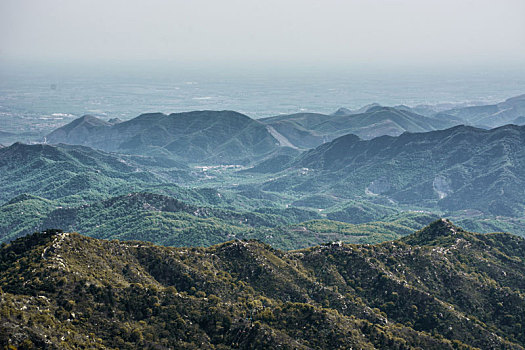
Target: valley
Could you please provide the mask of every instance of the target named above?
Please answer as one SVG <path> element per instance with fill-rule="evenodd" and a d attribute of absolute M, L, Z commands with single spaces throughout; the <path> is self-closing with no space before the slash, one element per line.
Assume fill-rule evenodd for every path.
<path fill-rule="evenodd" d="M 419 115 L 408 107 L 382 107 L 376 104 L 356 111 L 342 109 L 332 116 L 319 114 L 298 114 L 255 120 L 239 113 L 207 111 L 173 114 L 145 114 L 128 121 L 107 121 L 91 116 L 82 117 L 48 134 L 45 144 L 28 145 L 17 143 L 0 149 L 0 181 L 2 185 L 0 215 L 1 224 L 0 240 L 8 241 L 21 235 L 50 228 L 74 230 L 94 237 L 140 239 L 168 245 L 214 245 L 230 237 L 257 238 L 283 249 L 294 249 L 322 243 L 322 238 L 274 239 L 280 235 L 258 232 L 258 224 L 235 224 L 209 214 L 205 220 L 218 219 L 209 227 L 229 227 L 213 239 L 180 236 L 180 222 L 204 219 L 197 217 L 181 219 L 163 210 L 174 200 L 216 213 L 221 209 L 241 216 L 264 217 L 264 229 L 290 231 L 286 228 L 313 220 L 331 220 L 353 226 L 405 217 L 410 222 L 414 216 L 429 217 L 417 227 L 410 223 L 412 229 L 420 228 L 436 217 L 449 217 L 467 229 L 483 232 L 506 231 L 525 236 L 523 224 L 525 209 L 523 180 L 525 172 L 525 127 L 510 125 L 488 130 L 467 126 L 445 127 L 468 119 L 444 118 L 438 124 L 440 113 L 430 117 Z M 158 195 L 152 204 L 146 200 L 143 214 L 122 216 L 129 220 L 131 236 L 121 232 L 102 232 L 109 228 L 126 227 L 125 220 L 113 222 L 110 203 L 128 195 L 148 197 Z M 351 130 L 356 122 L 367 125 L 384 135 L 370 139 L 351 134 L 336 137 Z M 149 226 L 156 222 L 164 237 L 150 238 L 137 228 L 146 217 Z M 379 119 L 404 125 L 402 134 L 388 132 L 376 126 Z M 91 225 L 75 216 L 85 208 L 95 208 Z M 519 112 L 523 98 L 515 97 L 501 104 Z M 396 238 L 408 232 L 402 229 L 384 236 Z M 25 214 L 15 220 L 9 216 L 15 209 Z M 333 238 L 354 242 L 335 231 Z M 51 216 L 64 217 L 64 221 L 47 219 Z M 204 227 L 202 222 L 185 229 Z M 465 116 L 456 108 L 454 115 Z M 379 241 L 373 234 L 370 243 Z M 366 244 L 365 235 L 359 241 Z"/>

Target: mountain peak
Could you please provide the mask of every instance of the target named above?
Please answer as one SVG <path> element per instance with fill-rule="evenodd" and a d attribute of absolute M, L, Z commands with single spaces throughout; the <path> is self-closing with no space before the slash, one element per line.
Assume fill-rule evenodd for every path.
<path fill-rule="evenodd" d="M 402 239 L 408 244 L 423 245 L 427 245 L 441 238 L 449 237 L 453 237 L 459 233 L 464 232 L 463 229 L 456 226 L 448 219 L 441 218 L 441 219 L 435 221 L 419 231 Z"/>
<path fill-rule="evenodd" d="M 167 115 L 163 113 L 159 112 L 153 112 L 151 113 L 145 113 L 141 114 L 135 118 L 133 119 L 138 120 L 153 118 L 157 118 L 166 117 Z M 131 120 L 133 120 L 132 118 Z"/>
<path fill-rule="evenodd" d="M 82 123 L 86 123 L 90 124 L 94 126 L 99 125 L 107 125 L 108 123 L 101 119 L 92 115 L 85 115 L 75 120 L 79 123 L 78 124 Z"/>
<path fill-rule="evenodd" d="M 122 122 L 122 120 L 120 118 L 116 117 L 114 118 L 112 118 L 108 120 L 108 123 L 113 124 L 117 124 Z"/>
<path fill-rule="evenodd" d="M 352 110 L 349 109 L 344 107 L 342 107 L 338 109 L 333 113 L 330 115 L 335 116 L 344 116 L 349 115 L 353 113 Z"/>
<path fill-rule="evenodd" d="M 395 109 L 391 107 L 387 107 L 379 105 L 374 105 L 367 109 L 365 113 L 371 113 L 381 111 L 390 111 L 395 110 Z"/>
<path fill-rule="evenodd" d="M 47 136 L 47 142 L 53 144 L 65 143 L 87 146 L 106 151 L 130 154 L 161 156 L 170 156 L 194 163 L 213 164 L 245 164 L 262 159 L 278 151 L 282 148 L 277 141 L 262 123 L 240 113 L 228 110 L 220 111 L 208 111 L 204 110 L 169 114 L 157 113 L 146 113 L 132 119 L 117 123 L 104 121 L 91 116 L 85 116 L 55 130 Z"/>
<path fill-rule="evenodd" d="M 443 218 L 440 219 L 435 221 L 430 224 L 421 231 L 436 232 L 437 232 L 441 235 L 452 235 L 457 234 L 458 230 L 462 230 L 461 229 L 455 226 L 450 220 Z"/>
<path fill-rule="evenodd" d="M 378 103 L 373 103 L 366 105 L 361 108 L 355 112 L 361 113 L 365 113 L 369 112 L 375 108 L 379 107 L 381 108 L 382 106 Z"/>
<path fill-rule="evenodd" d="M 107 127 L 113 125 L 108 122 L 98 118 L 92 115 L 85 115 L 80 117 L 65 125 L 55 130 L 47 136 L 48 140 L 49 141 L 54 143 L 54 138 L 58 135 L 63 133 L 68 134 L 76 129 L 89 130 L 100 127 Z"/>

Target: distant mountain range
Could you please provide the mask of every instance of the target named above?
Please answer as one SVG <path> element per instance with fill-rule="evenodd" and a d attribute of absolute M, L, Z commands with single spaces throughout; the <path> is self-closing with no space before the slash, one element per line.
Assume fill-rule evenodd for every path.
<path fill-rule="evenodd" d="M 296 153 L 293 149 L 283 150 L 278 140 L 274 138 L 265 125 L 242 114 L 231 111 L 197 111 L 167 115 L 159 113 L 144 114 L 128 121 L 117 123 L 109 123 L 92 116 L 84 116 L 54 131 L 47 136 L 47 143 L 62 143 L 83 145 L 107 151 L 134 154 L 162 156 L 171 156 L 183 161 L 193 163 L 218 164 L 247 164 L 280 151 Z"/>
<path fill-rule="evenodd" d="M 508 124 L 525 124 L 525 94 L 494 105 L 479 105 L 446 109 L 429 106 L 410 107 L 406 106 L 385 107 L 375 103 L 356 110 L 341 108 L 332 114 L 308 113 L 298 113 L 254 120 L 245 115 L 231 111 L 198 111 L 166 115 L 161 113 L 148 113 L 124 122 L 117 119 L 107 121 L 88 115 L 79 118 L 47 135 L 47 143 L 63 143 L 84 145 L 107 151 L 134 154 L 171 156 L 186 162 L 216 164 L 250 164 L 278 153 L 297 155 L 294 151 L 313 148 L 347 134 L 354 134 L 363 139 L 372 139 L 383 135 L 398 136 L 404 132 L 424 132 L 444 129 L 463 124 L 484 128 L 491 128 Z"/>
<path fill-rule="evenodd" d="M 525 240 L 509 234 L 479 234 L 467 232 L 445 220 L 438 220 L 422 230 L 399 240 L 376 245 L 350 245 L 331 243 L 302 250 L 283 252 L 256 241 L 231 241 L 207 248 L 169 248 L 138 241 L 97 240 L 76 234 L 50 230 L 21 238 L 0 247 L 0 346 L 20 348 L 101 348 L 301 349 L 475 349 L 525 349 Z"/>
<path fill-rule="evenodd" d="M 521 216 L 525 207 L 525 127 L 510 125 L 490 130 L 479 129 L 466 126 L 459 126 L 444 130 L 421 133 L 405 133 L 397 137 L 384 136 L 369 140 L 363 140 L 354 135 L 346 135 L 307 152 L 285 165 L 283 174 L 266 182 L 261 188 L 265 190 L 282 191 L 294 191 L 300 193 L 326 193 L 349 198 L 364 197 L 383 197 L 395 203 L 427 207 L 438 207 L 448 211 L 474 209 L 495 215 Z"/>
<path fill-rule="evenodd" d="M 303 149 L 315 147 L 346 134 L 354 134 L 364 139 L 370 139 L 384 135 L 397 136 L 406 131 L 413 132 L 422 132 L 446 128 L 463 123 L 459 120 L 448 117 L 434 118 L 427 117 L 405 110 L 375 105 L 357 113 L 341 109 L 331 115 L 308 113 L 303 113 L 260 119 L 260 121 L 270 126 L 296 146 Z"/>
<path fill-rule="evenodd" d="M 148 192 L 174 197 L 188 204 L 206 207 L 217 206 L 240 212 L 252 212 L 262 207 L 281 210 L 287 206 L 317 212 L 311 219 L 331 219 L 356 224 L 382 220 L 407 210 L 421 210 L 449 215 L 468 227 L 483 231 L 506 230 L 523 233 L 519 227 L 525 208 L 524 127 L 511 125 L 488 130 L 466 126 L 457 126 L 443 130 L 432 130 L 468 117 L 477 108 L 518 115 L 524 98 L 519 96 L 496 105 L 456 108 L 425 117 L 415 113 L 408 106 L 384 107 L 374 104 L 355 111 L 341 109 L 331 115 L 306 113 L 255 120 L 239 113 L 206 111 L 172 114 L 145 114 L 128 121 L 106 121 L 90 116 L 84 116 L 52 132 L 47 139 L 49 143 L 62 142 L 86 144 L 90 146 L 58 144 L 25 145 L 18 143 L 0 149 L 0 202 L 7 203 L 19 195 L 29 194 L 52 202 L 52 206 L 76 207 L 82 204 L 92 204 L 134 192 Z M 15 231 L 20 234 L 32 228 L 46 229 L 40 225 L 47 215 L 36 209 L 38 219 L 14 223 L 9 219 L 3 227 L 18 227 Z M 397 136 L 361 137 L 347 133 L 308 151 L 300 151 L 351 130 L 364 132 L 369 129 L 379 133 L 403 133 Z M 209 167 L 191 167 L 195 164 L 219 164 L 238 163 L 247 165 L 239 171 Z M 22 202 L 30 208 L 42 209 L 48 205 L 34 199 Z M 201 187 L 222 188 L 209 197 L 202 196 Z M 82 224 L 60 226 L 85 232 Z M 288 225 L 300 222 L 285 220 Z"/>
<path fill-rule="evenodd" d="M 189 204 L 208 207 L 217 206 L 240 212 L 253 212 L 260 208 L 272 208 L 281 210 L 287 206 L 313 211 L 318 214 L 304 219 L 329 219 L 355 224 L 377 221 L 389 221 L 391 216 L 407 210 L 420 210 L 452 216 L 467 227 L 482 231 L 507 230 L 521 234 L 525 232 L 520 226 L 525 208 L 524 127 L 508 126 L 487 130 L 464 126 L 458 126 L 444 130 L 421 133 L 404 133 L 398 137 L 385 136 L 365 141 L 354 135 L 346 135 L 296 156 L 293 152 L 284 155 L 281 151 L 269 154 L 253 167 L 240 170 L 218 170 L 214 173 L 188 167 L 185 162 L 176 161 L 171 157 L 158 157 L 109 153 L 84 146 L 64 145 L 25 145 L 17 143 L 0 149 L 0 181 L 3 190 L 0 194 L 0 201 L 7 203 L 15 197 L 26 193 L 54 201 L 53 206 L 77 207 L 82 204 L 92 204 L 132 192 L 150 192 L 177 198 Z M 35 228 L 44 229 L 49 226 L 41 226 L 49 213 L 36 209 L 45 207 L 44 203 L 33 200 L 15 206 L 25 213 L 38 212 L 33 220 L 26 217 L 18 223 L 7 218 L 5 224 L 6 232 L 13 227 L 16 236 Z M 55 222 L 52 226 L 78 230 L 85 233 L 102 230 L 94 227 L 104 222 L 100 219 L 95 226 L 84 226 L 84 221 L 73 224 Z M 197 189 L 183 188 L 174 183 L 202 187 L 224 187 L 204 199 Z M 173 237 L 155 241 L 182 244 L 183 240 L 175 241 Z M 280 223 L 295 224 L 302 220 L 286 219 Z M 202 244 L 212 244 L 219 241 L 205 238 Z M 113 228 L 121 224 L 111 220 Z M 100 126 L 113 128 L 102 121 Z M 78 125 L 70 125 L 71 130 L 77 129 Z M 292 149 L 288 147 L 275 146 L 279 149 Z M 91 125 L 98 128 L 96 120 Z M 282 218 L 283 211 L 276 214 Z"/>
<path fill-rule="evenodd" d="M 508 124 L 523 124 L 525 116 L 525 94 L 511 98 L 510 98 L 500 103 L 490 105 L 486 105 L 458 108 L 444 111 L 435 115 L 435 118 L 440 118 L 450 116 L 458 119 L 462 121 L 466 124 L 488 128 L 492 128 Z"/>
<path fill-rule="evenodd" d="M 494 105 L 477 105 L 443 110 L 443 106 L 433 109 L 433 106 L 422 106 L 410 107 L 402 105 L 391 107 L 385 107 L 375 103 L 368 105 L 356 110 L 341 108 L 331 115 L 315 113 L 301 113 L 264 118 L 259 120 L 272 128 L 297 147 L 303 149 L 313 148 L 346 134 L 354 134 L 363 139 L 370 139 L 384 135 L 397 136 L 405 132 L 424 132 L 444 129 L 463 124 L 486 128 L 492 128 L 509 124 L 525 125 L 525 95 L 520 95 Z"/>
<path fill-rule="evenodd" d="M 53 227 L 59 227 L 100 238 L 140 239 L 167 245 L 207 245 L 219 243 L 232 237 L 257 238 L 281 248 L 294 249 L 334 239 L 352 242 L 375 242 L 398 237 L 427 223 L 436 216 L 426 214 L 402 213 L 396 209 L 357 201 L 343 203 L 322 215 L 315 209 L 320 199 L 302 199 L 289 208 L 284 207 L 282 198 L 278 193 L 249 191 L 219 191 L 208 188 L 183 188 L 172 183 L 174 176 L 181 177 L 180 173 L 192 178 L 204 175 L 180 167 L 179 163 L 173 162 L 166 168 L 166 160 L 142 156 L 129 156 L 98 151 L 85 146 L 63 145 L 26 145 L 18 143 L 0 150 L 0 182 L 2 186 L 0 212 L 0 241 L 8 241 L 28 233 Z M 333 219 L 363 226 L 324 221 L 313 224 L 304 224 L 305 229 L 286 227 L 315 219 Z"/>

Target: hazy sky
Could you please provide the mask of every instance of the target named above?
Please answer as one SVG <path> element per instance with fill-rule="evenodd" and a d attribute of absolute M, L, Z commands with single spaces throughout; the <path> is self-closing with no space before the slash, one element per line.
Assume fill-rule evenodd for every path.
<path fill-rule="evenodd" d="M 56 62 L 135 62 L 139 61 L 219 63 L 270 63 L 320 65 L 457 65 L 501 65 L 525 63 L 525 0 L 281 0 L 143 0 L 0 0 L 0 60 L 48 60 Z"/>

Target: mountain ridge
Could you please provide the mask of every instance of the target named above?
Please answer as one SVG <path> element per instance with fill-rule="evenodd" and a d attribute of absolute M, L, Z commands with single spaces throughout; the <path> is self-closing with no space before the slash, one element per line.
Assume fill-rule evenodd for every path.
<path fill-rule="evenodd" d="M 523 329 L 525 310 L 523 291 L 525 276 L 525 240 L 509 234 L 475 234 L 461 231 L 456 238 L 448 231 L 437 234 L 450 241 L 435 241 L 425 244 L 407 244 L 400 240 L 374 245 L 345 245 L 337 242 L 286 253 L 256 241 L 232 241 L 207 248 L 168 248 L 137 241 L 105 241 L 59 231 L 48 231 L 19 239 L 0 248 L 0 285 L 2 292 L 0 307 L 4 315 L 0 322 L 0 345 L 47 344 L 52 348 L 69 348 L 88 346 L 96 348 L 113 347 L 128 349 L 145 346 L 210 348 L 214 347 L 247 349 L 257 345 L 263 348 L 400 348 L 421 347 L 427 349 L 523 349 L 525 342 Z M 39 317 L 39 310 L 50 310 Z M 442 223 L 433 224 L 438 230 Z"/>
<path fill-rule="evenodd" d="M 184 179 L 194 173 L 185 165 L 171 159 L 142 156 L 138 156 L 109 153 L 78 145 L 56 145 L 42 144 L 28 145 L 20 143 L 14 144 L 0 149 L 0 181 L 3 187 L 0 193 L 0 202 L 9 200 L 14 197 L 23 193 L 27 193 L 52 199 L 58 199 L 75 202 L 99 198 L 103 194 L 109 191 L 121 192 L 139 185 L 143 186 L 163 184 Z"/>
<path fill-rule="evenodd" d="M 456 126 L 448 129 L 422 133 L 404 133 L 397 137 L 383 136 L 370 140 L 363 140 L 352 134 L 346 135 L 304 153 L 291 162 L 289 168 L 282 171 L 282 175 L 260 185 L 263 190 L 282 189 L 304 193 L 307 188 L 311 192 L 343 195 L 350 199 L 382 196 L 401 204 L 433 207 L 437 205 L 441 209 L 452 211 L 472 208 L 496 215 L 519 216 L 525 204 L 522 200 L 525 174 L 525 126 L 507 125 L 490 130 L 486 130 L 469 126 Z"/>
<path fill-rule="evenodd" d="M 242 239 L 255 238 L 281 249 L 293 249 L 302 248 L 332 240 L 341 240 L 345 242 L 363 242 L 372 243 L 400 237 L 420 228 L 434 219 L 434 215 L 415 213 L 395 213 L 380 220 L 369 220 L 365 223 L 353 224 L 323 219 L 316 211 L 299 208 L 277 208 L 259 207 L 249 210 L 236 210 L 182 201 L 180 196 L 176 198 L 155 193 L 139 192 L 114 197 L 78 206 L 62 206 L 58 202 L 31 195 L 23 194 L 0 206 L 0 242 L 7 242 L 29 233 L 53 227 L 60 227 L 96 238 L 129 240 L 138 239 L 168 246 L 209 246 L 235 238 Z M 186 193 L 186 196 L 199 194 L 198 193 Z"/>
<path fill-rule="evenodd" d="M 462 122 L 452 117 L 438 119 L 420 115 L 408 109 L 381 106 L 377 104 L 372 104 L 358 111 L 346 113 L 340 110 L 330 115 L 314 113 L 300 113 L 259 119 L 264 123 L 271 126 L 284 136 L 299 148 L 309 148 L 316 147 L 323 143 L 331 141 L 338 137 L 351 133 L 365 139 L 370 139 L 384 135 L 397 136 L 407 131 L 414 132 L 421 132 L 447 128 Z"/>
<path fill-rule="evenodd" d="M 92 132 L 85 128 L 77 129 L 78 120 L 54 131 L 47 136 L 47 142 L 52 143 L 60 143 L 79 144 L 115 152 L 137 154 L 173 156 L 184 161 L 217 164 L 227 164 L 233 162 L 247 163 L 280 151 L 279 143 L 266 128 L 263 124 L 243 114 L 232 111 L 191 111 L 193 112 L 173 113 L 168 115 L 161 113 L 152 113 L 142 114 L 135 118 L 120 123 L 112 124 L 106 122 Z"/>
<path fill-rule="evenodd" d="M 506 99 L 505 101 L 494 104 L 464 107 L 451 109 L 440 112 L 435 115 L 437 117 L 449 115 L 460 119 L 473 125 L 484 126 L 491 128 L 497 127 L 506 124 L 511 123 L 516 119 L 525 116 L 525 94 L 523 94 Z"/>

